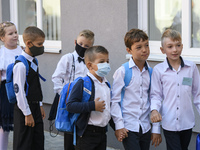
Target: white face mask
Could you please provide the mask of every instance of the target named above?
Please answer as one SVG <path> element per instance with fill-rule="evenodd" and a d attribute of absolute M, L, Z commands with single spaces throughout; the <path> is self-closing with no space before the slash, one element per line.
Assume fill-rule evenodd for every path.
<path fill-rule="evenodd" d="M 98 75 L 98 76 L 103 77 L 107 75 L 110 71 L 111 70 L 110 65 L 110 64 L 106 62 L 104 63 L 99 63 L 97 64 L 98 70 L 94 72 Z"/>

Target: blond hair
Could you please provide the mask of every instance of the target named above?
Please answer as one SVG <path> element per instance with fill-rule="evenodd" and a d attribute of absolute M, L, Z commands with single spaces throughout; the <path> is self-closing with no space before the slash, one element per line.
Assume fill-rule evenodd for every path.
<path fill-rule="evenodd" d="M 15 24 L 11 22 L 7 21 L 0 23 L 0 38 L 4 37 L 6 32 L 5 33 L 5 29 L 6 27 L 15 26 Z"/>
<path fill-rule="evenodd" d="M 182 39 L 180 33 L 178 31 L 171 29 L 167 29 L 167 31 L 166 29 L 162 35 L 161 40 L 161 44 L 163 48 L 164 43 L 164 39 L 167 38 L 169 38 L 173 41 L 182 41 Z"/>
<path fill-rule="evenodd" d="M 34 41 L 39 37 L 45 38 L 45 35 L 43 31 L 37 27 L 35 26 L 30 26 L 26 28 L 23 33 L 23 37 L 24 43 L 28 40 L 30 40 L 32 43 Z"/>
<path fill-rule="evenodd" d="M 79 34 L 79 36 L 82 36 L 89 40 L 93 40 L 94 42 L 94 33 L 91 31 L 86 29 L 86 30 L 81 31 Z"/>

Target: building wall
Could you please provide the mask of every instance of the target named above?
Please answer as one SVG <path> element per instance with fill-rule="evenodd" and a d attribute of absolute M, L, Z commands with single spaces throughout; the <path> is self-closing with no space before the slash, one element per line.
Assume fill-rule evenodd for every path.
<path fill-rule="evenodd" d="M 121 0 L 117 2 L 114 0 L 103 0 L 105 1 L 97 0 L 81 0 L 83 1 L 75 0 L 61 0 L 62 28 L 62 48 L 64 54 L 70 52 L 74 51 L 74 41 L 81 30 L 85 29 L 89 29 L 95 33 L 95 41 L 94 45 L 102 45 L 107 48 L 110 53 L 110 62 L 112 67 L 112 71 L 108 77 L 108 79 L 112 79 L 112 75 L 115 69 L 121 65 L 125 60 L 125 56 L 126 52 L 123 40 L 124 35 L 128 29 L 127 6 L 127 1 Z M 119 60 L 116 62 L 112 60 Z"/>
<path fill-rule="evenodd" d="M 0 21 L 2 21 L 2 0 L 0 0 Z"/>

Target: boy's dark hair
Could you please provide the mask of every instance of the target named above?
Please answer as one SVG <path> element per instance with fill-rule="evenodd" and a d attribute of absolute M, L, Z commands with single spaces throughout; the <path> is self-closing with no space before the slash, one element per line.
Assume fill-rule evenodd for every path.
<path fill-rule="evenodd" d="M 102 46 L 91 46 L 93 47 L 89 47 L 86 51 L 84 56 L 85 62 L 86 63 L 89 61 L 94 62 L 96 58 L 96 54 L 98 53 L 105 54 L 109 54 L 108 50 Z"/>
<path fill-rule="evenodd" d="M 178 31 L 171 29 L 167 29 L 167 31 L 166 29 L 162 35 L 161 40 L 161 44 L 163 47 L 164 41 L 165 38 L 169 38 L 173 41 L 182 41 L 181 35 Z"/>
<path fill-rule="evenodd" d="M 26 28 L 23 33 L 23 36 L 24 44 L 27 40 L 31 40 L 33 42 L 34 41 L 39 37 L 45 38 L 45 35 L 43 31 L 37 27 L 35 26 L 30 26 Z"/>
<path fill-rule="evenodd" d="M 124 38 L 124 41 L 127 48 L 131 49 L 131 47 L 134 43 L 139 42 L 142 38 L 142 41 L 148 40 L 148 36 L 147 35 L 143 30 L 137 29 L 131 29 L 131 30 L 127 32 Z"/>

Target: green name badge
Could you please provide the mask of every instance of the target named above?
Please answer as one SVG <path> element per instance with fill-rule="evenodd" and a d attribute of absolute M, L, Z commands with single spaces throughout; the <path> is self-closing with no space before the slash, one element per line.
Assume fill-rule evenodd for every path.
<path fill-rule="evenodd" d="M 182 85 L 185 85 L 192 86 L 192 83 L 193 79 L 192 78 L 184 77 L 182 83 Z"/>

